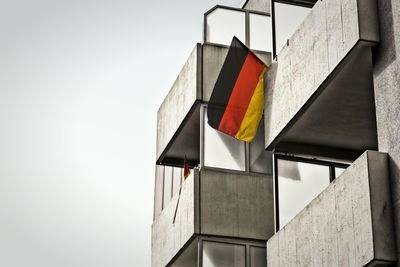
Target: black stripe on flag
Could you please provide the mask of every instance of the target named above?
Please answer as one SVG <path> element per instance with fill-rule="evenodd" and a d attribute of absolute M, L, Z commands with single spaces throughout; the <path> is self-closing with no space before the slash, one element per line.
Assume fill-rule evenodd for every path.
<path fill-rule="evenodd" d="M 207 110 L 208 119 L 208 123 L 213 129 L 218 129 L 221 120 L 224 114 L 225 110 L 230 98 L 231 94 L 241 70 L 244 63 L 248 55 L 248 49 L 235 37 L 233 37 L 232 42 L 218 77 L 216 82 L 211 96 L 209 102 Z"/>

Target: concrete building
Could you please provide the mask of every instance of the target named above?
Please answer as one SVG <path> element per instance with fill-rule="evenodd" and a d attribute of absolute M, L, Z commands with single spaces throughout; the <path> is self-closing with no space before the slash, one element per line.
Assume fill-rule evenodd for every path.
<path fill-rule="evenodd" d="M 152 267 L 171 266 L 175 267 L 188 266 L 210 267 L 219 266 L 249 267 L 270 266 L 398 266 L 400 240 L 400 0 L 247 0 L 241 8 L 216 6 L 204 15 L 204 42 L 196 45 L 158 111 L 154 205 L 154 221 L 152 227 Z M 255 139 L 248 144 L 216 131 L 208 126 L 206 115 L 207 104 L 233 35 L 239 38 L 270 67 L 264 76 L 265 100 L 264 114 Z M 192 169 L 189 178 L 182 181 L 184 157 Z"/>

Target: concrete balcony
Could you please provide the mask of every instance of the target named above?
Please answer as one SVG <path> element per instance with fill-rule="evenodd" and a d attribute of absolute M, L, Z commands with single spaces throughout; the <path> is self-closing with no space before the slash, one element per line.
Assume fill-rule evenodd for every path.
<path fill-rule="evenodd" d="M 175 222 L 173 221 L 179 195 L 177 193 L 155 219 L 152 228 L 152 267 L 165 266 L 175 261 L 179 257 L 179 261 L 191 262 L 196 264 L 187 264 L 182 266 L 197 266 L 197 242 L 192 242 L 199 236 L 211 236 L 258 240 L 267 240 L 274 232 L 273 205 L 273 192 L 272 177 L 267 175 L 260 175 L 245 173 L 225 172 L 206 169 L 199 171 L 195 169 L 194 175 L 188 178 L 182 185 L 182 189 L 177 210 Z"/>
<path fill-rule="evenodd" d="M 316 2 L 309 14 L 278 55 L 267 72 L 265 83 L 265 124 L 266 142 L 265 147 L 269 150 L 291 153 L 317 155 L 354 160 L 366 149 L 377 149 L 375 110 L 373 87 L 371 47 L 376 46 L 379 42 L 378 22 L 376 0 L 325 0 Z"/>
<path fill-rule="evenodd" d="M 336 179 L 292 220 L 272 237 L 267 241 L 267 258 L 268 266 L 274 267 L 281 266 L 385 266 L 396 261 L 396 249 L 394 235 L 390 193 L 387 154 L 373 151 L 366 151 L 340 176 Z"/>
<path fill-rule="evenodd" d="M 160 107 L 157 114 L 157 133 L 156 158 L 158 164 L 179 165 L 183 166 L 183 159 L 185 154 L 190 165 L 195 166 L 200 162 L 200 103 L 207 103 L 210 97 L 215 83 L 227 53 L 229 47 L 210 44 L 197 44 L 191 53 L 185 64 L 173 85 Z M 266 52 L 255 52 L 265 63 L 271 63 L 271 54 Z"/>

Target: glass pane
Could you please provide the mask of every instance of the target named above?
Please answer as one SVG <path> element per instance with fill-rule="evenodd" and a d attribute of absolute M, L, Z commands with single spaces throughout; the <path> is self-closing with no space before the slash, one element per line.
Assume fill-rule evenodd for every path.
<path fill-rule="evenodd" d="M 265 150 L 264 124 L 263 117 L 260 123 L 255 137 L 250 143 L 250 171 L 255 172 L 268 174 L 272 174 L 272 152 Z"/>
<path fill-rule="evenodd" d="M 303 21 L 311 9 L 310 8 L 280 3 L 275 3 L 275 16 L 276 50 L 278 55 L 279 52 L 290 38 L 299 26 Z"/>
<path fill-rule="evenodd" d="M 243 245 L 232 244 L 216 242 L 203 241 L 203 254 L 202 252 L 203 260 L 203 267 L 245 267 L 245 246 Z"/>
<path fill-rule="evenodd" d="M 225 9 L 221 8 L 217 8 L 209 14 L 207 15 L 206 22 L 206 41 L 210 42 L 215 43 L 230 45 L 233 36 L 235 36 L 239 39 L 245 44 L 245 14 L 244 12 Z"/>
<path fill-rule="evenodd" d="M 218 131 L 209 126 L 207 122 L 206 116 L 204 116 L 205 120 L 203 123 L 204 125 L 204 165 L 210 167 L 214 167 L 237 170 L 245 171 L 245 142 L 235 139 L 228 135 Z M 204 114 L 208 114 L 206 108 Z"/>
<path fill-rule="evenodd" d="M 162 205 L 163 201 L 163 176 L 164 166 L 158 165 L 156 165 L 155 174 L 155 183 L 154 202 L 154 210 L 153 219 L 162 211 L 163 207 Z"/>
<path fill-rule="evenodd" d="M 346 169 L 346 168 L 335 167 L 335 178 L 339 177 Z"/>
<path fill-rule="evenodd" d="M 172 196 L 172 175 L 173 167 L 165 166 L 164 167 L 164 209 L 169 202 Z"/>
<path fill-rule="evenodd" d="M 174 167 L 173 170 L 173 195 L 175 195 L 179 190 L 181 184 L 182 176 L 182 168 Z"/>
<path fill-rule="evenodd" d="M 266 248 L 264 247 L 259 247 L 251 246 L 250 249 L 250 267 L 263 267 L 267 266 L 266 255 Z"/>
<path fill-rule="evenodd" d="M 279 204 L 279 224 L 281 229 L 284 226 L 308 204 L 322 191 L 329 185 L 330 181 L 329 170 L 328 166 L 278 159 L 278 188 Z"/>
<path fill-rule="evenodd" d="M 272 48 L 271 17 L 267 16 L 249 13 L 250 39 L 250 48 L 253 49 L 267 51 L 271 52 Z"/>

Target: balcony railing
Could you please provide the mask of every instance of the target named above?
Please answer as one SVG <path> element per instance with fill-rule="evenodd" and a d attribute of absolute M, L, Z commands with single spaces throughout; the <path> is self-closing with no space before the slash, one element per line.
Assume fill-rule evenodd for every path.
<path fill-rule="evenodd" d="M 271 18 L 269 14 L 261 12 L 254 11 L 217 5 L 204 14 L 204 43 L 209 43 L 225 45 L 230 45 L 233 36 L 235 36 L 248 46 L 250 49 L 269 52 L 272 52 Z"/>
<path fill-rule="evenodd" d="M 365 149 L 377 149 L 376 130 L 372 75 L 372 57 L 370 47 L 378 44 L 379 38 L 376 8 L 377 0 L 326 0 L 317 2 L 277 56 L 277 60 L 269 67 L 265 80 L 265 118 L 266 148 L 282 152 L 312 154 L 309 150 L 327 154 L 322 156 L 336 157 L 340 154 L 345 155 L 351 155 L 351 160 L 357 158 Z M 331 154 L 332 147 L 336 155 Z M 295 147 L 296 151 L 289 151 Z"/>
<path fill-rule="evenodd" d="M 366 151 L 293 219 L 267 241 L 267 258 L 268 266 L 274 267 L 285 266 L 377 266 L 373 264 L 386 264 L 396 262 L 396 254 L 391 203 L 387 154 L 373 151 Z"/>
<path fill-rule="evenodd" d="M 181 194 L 175 194 L 171 200 L 156 218 L 152 226 L 152 267 L 165 266 L 176 256 L 178 252 L 186 246 L 197 236 L 214 236 L 265 241 L 274 233 L 273 202 L 273 184 L 271 175 L 260 175 L 232 172 L 223 172 L 204 168 L 200 171 L 195 168 L 192 176 L 185 180 L 182 184 Z"/>

